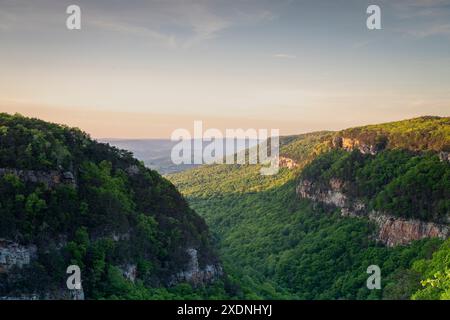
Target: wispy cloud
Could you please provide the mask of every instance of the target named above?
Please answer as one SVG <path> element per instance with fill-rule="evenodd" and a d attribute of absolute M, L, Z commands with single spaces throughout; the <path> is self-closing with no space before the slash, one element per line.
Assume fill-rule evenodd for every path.
<path fill-rule="evenodd" d="M 176 47 L 176 41 L 175 36 L 161 33 L 144 27 L 134 26 L 129 24 L 119 23 L 111 21 L 105 20 L 94 20 L 90 22 L 91 26 L 99 28 L 105 30 L 144 37 L 156 40 L 163 43 L 169 47 Z"/>
<path fill-rule="evenodd" d="M 422 38 L 430 36 L 446 36 L 450 37 L 450 23 L 446 23 L 448 24 L 439 24 L 431 25 L 421 29 L 415 30 L 411 30 L 407 33 L 409 34 L 416 37 Z"/>
<path fill-rule="evenodd" d="M 446 0 L 399 0 L 395 2 L 385 0 L 384 3 L 385 11 L 388 15 L 392 15 L 391 26 L 391 30 L 419 39 L 434 36 L 450 37 L 450 3 Z"/>
<path fill-rule="evenodd" d="M 276 53 L 278 54 L 274 54 L 273 57 L 281 59 L 295 59 L 296 57 L 296 55 L 283 53 Z"/>
<path fill-rule="evenodd" d="M 89 31 L 89 27 L 99 30 L 122 33 L 127 35 L 141 37 L 150 42 L 155 42 L 173 48 L 187 48 L 218 37 L 223 31 L 238 26 L 256 24 L 274 19 L 276 15 L 272 13 L 273 4 L 268 0 L 251 0 L 240 2 L 234 2 L 230 6 L 228 2 L 193 0 L 170 0 L 158 1 L 136 0 L 131 3 L 118 1 L 78 0 L 82 11 L 82 29 Z M 58 0 L 41 0 L 39 4 L 24 0 L 0 0 L 0 32 L 12 32 L 27 29 L 37 29 L 42 32 L 51 31 L 64 31 L 65 4 Z"/>
<path fill-rule="evenodd" d="M 116 11 L 99 13 L 92 17 L 91 25 L 105 30 L 116 31 L 133 35 L 148 37 L 149 40 L 155 40 L 171 47 L 186 48 L 219 37 L 220 33 L 227 29 L 246 24 L 254 24 L 274 19 L 275 15 L 270 10 L 263 7 L 250 9 L 245 7 L 233 6 L 232 10 L 227 7 L 218 6 L 219 2 L 212 2 L 187 0 L 185 1 L 163 1 L 149 4 L 144 4 L 127 13 L 126 17 Z"/>

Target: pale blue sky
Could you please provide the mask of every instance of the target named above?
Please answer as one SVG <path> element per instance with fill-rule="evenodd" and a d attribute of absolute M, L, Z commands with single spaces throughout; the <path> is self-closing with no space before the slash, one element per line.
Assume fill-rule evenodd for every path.
<path fill-rule="evenodd" d="M 190 125 L 192 119 L 205 120 L 218 127 L 232 127 L 238 123 L 242 126 L 279 128 L 285 134 L 324 129 L 337 129 L 355 125 L 400 119 L 427 114 L 448 116 L 450 112 L 450 0 L 346 1 L 282 1 L 257 0 L 237 1 L 110 1 L 0 0 L 0 111 L 18 112 L 81 127 L 96 136 L 109 137 L 167 137 L 174 128 Z M 82 11 L 82 31 L 70 31 L 65 28 L 66 8 L 70 4 L 79 4 Z M 383 29 L 371 31 L 366 28 L 366 7 L 374 3 L 381 7 Z M 118 119 L 146 119 L 162 121 L 165 125 L 148 130 L 143 123 L 117 126 Z M 93 116 L 86 120 L 84 115 L 90 112 Z"/>

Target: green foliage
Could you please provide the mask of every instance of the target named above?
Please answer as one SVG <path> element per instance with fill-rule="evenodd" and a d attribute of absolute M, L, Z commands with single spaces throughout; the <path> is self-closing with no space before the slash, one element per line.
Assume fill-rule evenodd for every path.
<path fill-rule="evenodd" d="M 345 130 L 338 134 L 388 149 L 374 156 L 331 150 L 332 133 L 322 132 L 282 138 L 281 155 L 295 160 L 299 166 L 293 170 L 282 168 L 277 176 L 261 176 L 258 165 L 217 165 L 205 166 L 171 176 L 171 181 L 180 188 L 193 208 L 207 221 L 214 235 L 212 244 L 207 225 L 189 206 L 174 185 L 152 170 L 147 169 L 128 152 L 91 140 L 88 135 L 78 130 L 16 115 L 0 114 L 0 168 L 31 170 L 35 173 L 71 171 L 75 178 L 75 184 L 60 183 L 50 188 L 45 183 L 25 181 L 15 174 L 0 174 L 0 238 L 14 239 L 22 244 L 35 244 L 39 246 L 38 259 L 22 269 L 0 275 L 0 294 L 47 292 L 59 292 L 64 285 L 66 266 L 74 263 L 81 266 L 85 296 L 91 299 L 359 299 L 444 299 L 448 298 L 448 241 L 430 258 L 442 241 L 435 239 L 417 241 L 408 246 L 388 248 L 375 243 L 371 238 L 374 227 L 367 219 L 342 218 L 337 213 L 305 200 L 299 200 L 295 191 L 299 173 L 302 178 L 314 179 L 319 187 L 327 187 L 331 178 L 343 179 L 347 194 L 365 200 L 371 208 L 397 215 L 436 221 L 444 220 L 450 208 L 449 167 L 432 154 L 423 150 L 449 150 L 449 118 L 426 117 L 400 122 Z M 211 285 L 194 288 L 185 283 L 168 288 L 164 284 L 187 263 L 186 247 L 199 248 L 200 266 L 218 261 L 212 245 L 219 248 L 227 276 Z M 382 272 L 382 290 L 367 290 L 367 267 L 373 264 L 380 265 Z M 129 264 L 137 265 L 137 278 L 133 283 L 125 278 L 122 269 Z"/>
<path fill-rule="evenodd" d="M 318 188 L 330 188 L 330 179 L 337 179 L 343 182 L 344 192 L 351 197 L 365 200 L 369 207 L 392 215 L 438 222 L 445 222 L 450 212 L 450 166 L 446 163 L 439 160 L 438 156 L 431 153 L 414 153 L 402 150 L 386 150 L 376 155 L 363 155 L 358 151 L 348 152 L 341 150 L 333 150 L 319 156 L 302 171 L 301 178 L 314 181 Z"/>
<path fill-rule="evenodd" d="M 412 295 L 412 299 L 417 300 L 450 300 L 450 239 L 448 239 L 433 255 L 431 259 L 427 260 L 420 260 L 415 262 L 412 269 L 420 274 L 423 280 L 421 282 L 422 288 L 418 290 Z"/>
<path fill-rule="evenodd" d="M 314 132 L 316 133 L 311 133 L 294 136 L 280 137 L 280 144 L 281 146 L 280 155 L 293 159 L 300 165 L 308 163 L 312 160 L 318 155 L 329 150 L 331 147 L 330 140 L 333 134 L 330 132 Z"/>
<path fill-rule="evenodd" d="M 279 174 L 272 176 L 260 176 L 258 165 L 250 166 L 211 165 L 168 176 L 188 199 L 193 208 L 206 219 L 216 240 L 227 273 L 240 284 L 241 289 L 235 290 L 236 296 L 251 299 L 375 299 L 390 298 L 407 299 L 419 286 L 419 278 L 404 277 L 400 271 L 409 269 L 414 261 L 429 257 L 441 240 L 431 239 L 414 242 L 410 246 L 389 248 L 377 244 L 368 236 L 374 232 L 374 227 L 368 220 L 353 218 L 344 218 L 308 201 L 299 199 L 295 192 L 298 170 L 281 169 Z M 365 168 L 369 158 L 358 153 L 336 152 L 324 153 L 303 170 L 305 176 L 314 177 L 330 174 L 327 179 L 334 175 L 358 177 L 361 184 L 367 183 L 365 189 L 379 188 L 383 179 L 375 174 L 373 181 L 365 181 L 362 176 L 370 174 Z M 316 136 L 308 135 L 285 140 L 281 148 L 281 153 L 301 147 L 306 153 L 297 158 L 301 169 L 318 150 L 328 151 L 322 139 L 323 132 Z M 366 288 L 367 267 L 373 264 L 380 265 L 382 272 L 382 290 L 370 290 Z M 409 155 L 398 153 L 384 155 L 388 157 L 411 159 Z M 391 175 L 400 170 L 395 163 L 391 163 L 392 169 Z M 383 161 L 376 159 L 380 162 L 372 165 L 384 167 Z M 355 168 L 359 169 L 360 174 L 354 175 Z"/>
<path fill-rule="evenodd" d="M 361 142 L 373 145 L 381 144 L 389 149 L 405 149 L 413 151 L 423 151 L 427 150 L 440 151 L 450 151 L 450 117 L 441 117 L 425 116 L 408 120 L 379 124 L 347 129 L 339 132 L 340 136 L 359 140 Z"/>
<path fill-rule="evenodd" d="M 16 115 L 0 114 L 0 168 L 10 169 L 4 174 L 0 174 L 0 238 L 12 239 L 22 244 L 35 244 L 39 248 L 38 259 L 34 261 L 32 267 L 10 273 L 0 287 L 0 295 L 7 295 L 13 292 L 38 293 L 59 292 L 65 283 L 67 266 L 73 263 L 81 267 L 85 296 L 91 299 L 158 298 L 158 293 L 172 299 L 206 295 L 209 288 L 196 289 L 189 286 L 182 289 L 162 289 L 169 281 L 171 276 L 182 270 L 188 261 L 186 248 L 193 247 L 200 251 L 199 260 L 201 266 L 218 262 L 210 242 L 210 234 L 205 223 L 189 206 L 173 185 L 156 172 L 146 168 L 128 152 L 91 140 L 89 136 L 78 130 Z M 21 175 L 41 176 L 52 173 L 50 180 L 54 180 L 68 170 L 74 177 L 73 183 L 57 182 L 52 186 L 38 179 L 24 180 Z M 135 284 L 125 279 L 120 269 L 129 264 L 139 266 Z M 223 298 L 225 294 L 223 287 L 216 287 L 217 295 Z"/>

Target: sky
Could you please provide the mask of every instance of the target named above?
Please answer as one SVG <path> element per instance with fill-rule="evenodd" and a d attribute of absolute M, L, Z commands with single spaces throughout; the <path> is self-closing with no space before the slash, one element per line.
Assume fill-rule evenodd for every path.
<path fill-rule="evenodd" d="M 245 128 L 280 129 L 281 134 L 294 134 L 319 130 L 335 130 L 353 126 L 398 120 L 424 115 L 450 116 L 450 0 L 350 0 L 316 1 L 274 0 L 173 1 L 59 0 L 0 0 L 0 112 L 18 113 L 81 128 L 96 138 L 168 138 L 177 127 L 192 130 L 194 120 L 203 120 L 205 128 Z M 81 30 L 67 30 L 66 25 L 66 7 L 73 4 L 81 7 Z M 369 30 L 366 26 L 367 8 L 371 3 L 381 7 L 381 30 Z"/>

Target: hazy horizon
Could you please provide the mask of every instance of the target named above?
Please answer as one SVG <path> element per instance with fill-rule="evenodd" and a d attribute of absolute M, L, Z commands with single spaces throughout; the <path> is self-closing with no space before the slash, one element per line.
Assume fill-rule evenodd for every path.
<path fill-rule="evenodd" d="M 26 117 L 35 118 L 57 124 L 61 125 L 65 125 L 78 128 L 89 134 L 92 138 L 99 141 L 104 140 L 118 140 L 116 141 L 133 140 L 139 141 L 146 140 L 162 140 L 166 141 L 171 140 L 171 131 L 167 131 L 167 136 L 141 136 L 139 132 L 140 128 L 137 129 L 137 136 L 130 136 L 113 134 L 112 136 L 97 136 L 88 130 L 87 130 L 81 125 L 73 124 L 69 121 L 64 122 L 64 116 L 58 117 L 57 115 L 40 117 L 36 116 L 33 112 L 29 113 L 21 113 L 16 111 L 10 112 L 0 110 L 0 112 L 5 112 L 12 115 L 16 113 Z M 354 121 L 350 121 L 351 125 L 345 125 L 331 124 L 327 127 L 308 130 L 290 131 L 281 128 L 280 136 L 292 136 L 309 133 L 324 131 L 338 131 L 355 127 L 393 122 L 428 116 L 437 117 L 450 117 L 450 112 L 444 115 L 430 114 L 419 114 L 408 117 L 402 117 L 379 121 L 371 120 L 359 123 Z M 221 126 L 205 125 L 203 132 L 207 129 L 212 128 L 221 130 L 225 134 L 226 129 L 243 129 L 256 128 L 254 127 L 247 127 L 236 125 L 236 121 L 232 122 L 230 121 L 228 126 L 222 124 Z M 197 118 L 193 118 L 179 124 L 181 125 L 175 128 L 181 128 L 186 129 L 193 134 L 193 122 L 197 120 Z M 135 120 L 140 119 L 141 123 L 139 124 L 145 124 L 145 121 L 153 121 L 150 115 L 148 119 L 142 119 L 142 116 L 136 116 Z M 123 118 L 117 117 L 116 121 L 123 123 Z M 106 126 L 111 126 L 115 125 L 110 122 Z M 211 119 L 205 123 L 214 123 Z M 305 124 L 306 129 L 309 124 Z M 234 138 L 225 136 L 224 138 Z M 264 129 L 269 127 L 261 127 Z"/>

